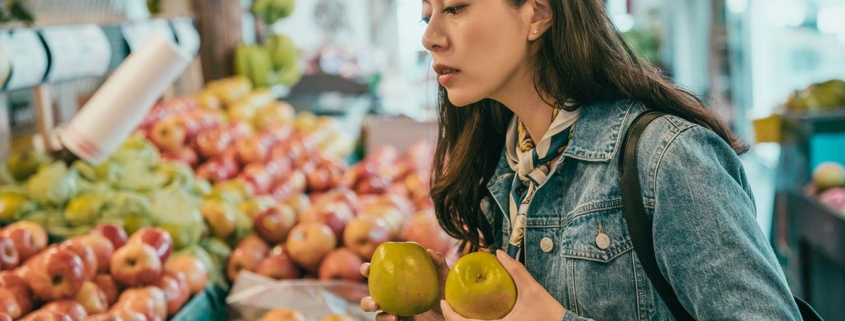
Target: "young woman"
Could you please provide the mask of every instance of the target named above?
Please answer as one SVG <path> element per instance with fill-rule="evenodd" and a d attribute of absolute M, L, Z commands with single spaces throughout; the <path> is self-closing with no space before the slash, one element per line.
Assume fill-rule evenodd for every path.
<path fill-rule="evenodd" d="M 475 250 L 493 250 L 515 280 L 519 294 L 515 308 L 504 320 L 534 321 L 551 320 L 672 320 L 673 316 L 648 279 L 632 247 L 624 217 L 618 168 L 622 138 L 633 119 L 648 109 L 669 113 L 650 124 L 639 141 L 638 166 L 646 211 L 653 221 L 655 259 L 685 309 L 698 320 L 800 320 L 799 312 L 772 251 L 756 222 L 753 197 L 738 155 L 747 150 L 722 121 L 692 94 L 677 87 L 633 54 L 607 16 L 602 0 L 423 0 L 423 20 L 428 23 L 423 42 L 432 55 L 440 86 L 439 127 L 431 193 L 439 222 L 447 232 Z M 439 307 L 411 320 L 464 320 L 443 300 Z M 430 252 L 440 270 L 441 280 L 449 272 L 442 255 Z M 378 311 L 378 303 L 367 297 L 360 303 L 365 311 Z M 380 314 L 377 320 L 397 320 L 395 316 Z"/>

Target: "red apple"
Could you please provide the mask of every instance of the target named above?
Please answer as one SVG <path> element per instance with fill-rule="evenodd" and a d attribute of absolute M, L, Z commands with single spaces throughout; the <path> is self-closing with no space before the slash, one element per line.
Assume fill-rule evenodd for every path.
<path fill-rule="evenodd" d="M 51 302 L 43 306 L 41 310 L 51 311 L 55 311 L 69 316 L 72 320 L 77 321 L 83 321 L 88 315 L 84 307 L 79 303 L 73 300 L 65 299 Z"/>
<path fill-rule="evenodd" d="M 226 270 L 227 275 L 230 281 L 233 282 L 237 279 L 241 271 L 246 270 L 246 271 L 255 272 L 259 264 L 266 256 L 267 252 L 261 252 L 249 247 L 244 247 L 238 246 L 231 254 L 228 260 Z"/>
<path fill-rule="evenodd" d="M 255 273 L 279 280 L 288 279 L 296 279 L 301 276 L 301 272 L 297 266 L 292 261 L 287 254 L 282 254 L 278 255 L 271 255 L 263 259 L 257 266 Z"/>
<path fill-rule="evenodd" d="M 115 315 L 105 313 L 101 313 L 102 314 L 89 315 L 86 319 L 85 317 L 84 321 L 122 321 L 124 320 Z"/>
<path fill-rule="evenodd" d="M 329 193 L 331 199 L 343 202 L 347 204 L 351 208 L 353 216 L 357 216 L 361 206 L 360 198 L 351 189 L 343 187 L 338 188 L 334 189 Z"/>
<path fill-rule="evenodd" d="M 164 319 L 159 316 L 157 304 L 153 297 L 148 294 L 142 293 L 140 288 L 134 288 L 132 289 L 128 289 L 122 293 L 116 304 L 111 308 L 110 313 L 121 316 L 127 315 L 131 312 L 143 315 L 145 320 L 154 321 L 158 321 Z"/>
<path fill-rule="evenodd" d="M 270 248 L 268 244 L 255 234 L 250 234 L 240 242 L 237 246 L 237 248 L 247 248 L 252 251 L 262 253 L 265 255 L 269 252 Z"/>
<path fill-rule="evenodd" d="M 333 251 L 326 255 L 320 264 L 319 271 L 319 278 L 322 280 L 328 280 L 337 279 L 358 282 L 362 282 L 364 279 L 363 275 L 358 271 L 363 263 L 362 259 L 355 253 L 348 249 L 344 248 L 340 248 Z"/>
<path fill-rule="evenodd" d="M 261 135 L 251 135 L 242 138 L 236 142 L 239 161 L 243 164 L 247 164 L 257 162 L 263 162 L 267 160 L 270 152 L 270 147 L 264 139 L 262 139 Z"/>
<path fill-rule="evenodd" d="M 288 234 L 295 224 L 297 220 L 296 213 L 288 206 L 284 204 L 279 204 L 256 215 L 254 219 L 254 230 L 262 239 L 271 244 L 277 244 L 285 240 Z"/>
<path fill-rule="evenodd" d="M 40 225 L 34 222 L 28 221 L 18 221 L 8 226 L 11 227 L 17 227 L 22 228 L 29 231 L 32 235 L 36 251 L 37 252 L 41 251 L 47 247 L 48 240 L 48 236 L 46 230 Z"/>
<path fill-rule="evenodd" d="M 3 288 L 0 288 L 0 313 L 6 314 L 14 319 L 20 318 L 23 314 L 21 306 L 15 294 L 11 290 Z"/>
<path fill-rule="evenodd" d="M 110 270 L 110 266 L 111 258 L 114 252 L 114 246 L 107 238 L 101 235 L 93 235 L 89 235 L 80 237 L 79 240 L 90 247 L 93 251 L 96 258 L 97 266 L 97 272 L 102 273 L 108 273 Z"/>
<path fill-rule="evenodd" d="M 67 249 L 77 254 L 83 263 L 83 276 L 86 281 L 92 279 L 97 274 L 98 266 L 97 259 L 92 248 L 82 241 L 82 240 L 74 238 L 64 242 L 59 245 L 59 249 Z"/>
<path fill-rule="evenodd" d="M 103 224 L 94 228 L 89 234 L 94 235 L 99 235 L 104 237 L 109 240 L 112 244 L 115 250 L 120 248 L 126 244 L 128 237 L 126 232 L 121 226 L 114 224 Z"/>
<path fill-rule="evenodd" d="M 129 238 L 128 243 L 140 243 L 149 245 L 155 250 L 160 260 L 162 265 L 164 265 L 172 253 L 173 245 L 173 241 L 171 235 L 166 231 L 160 228 L 154 227 L 148 227 L 140 230 L 135 233 Z"/>
<path fill-rule="evenodd" d="M 35 241 L 32 233 L 27 230 L 20 227 L 10 226 L 0 230 L 0 237 L 9 239 L 13 242 L 18 252 L 20 262 L 23 262 L 37 253 L 38 249 L 35 244 Z"/>
<path fill-rule="evenodd" d="M 165 274 L 154 285 L 163 291 L 165 297 L 167 309 L 167 315 L 172 317 L 177 313 L 188 300 L 189 296 L 185 275 L 181 272 L 169 271 L 165 271 Z"/>
<path fill-rule="evenodd" d="M 177 151 L 171 152 L 166 152 L 161 155 L 162 159 L 174 162 L 181 163 L 189 167 L 195 167 L 199 162 L 199 157 L 194 149 L 187 146 Z"/>
<path fill-rule="evenodd" d="M 112 309 L 108 314 L 116 317 L 120 320 L 117 321 L 149 321 L 145 314 L 129 310 L 130 309 Z"/>
<path fill-rule="evenodd" d="M 294 227 L 289 234 L 286 244 L 291 259 L 301 267 L 310 271 L 316 271 L 323 257 L 336 247 L 337 241 L 334 233 L 330 227 L 322 223 L 316 222 L 304 222 Z"/>
<path fill-rule="evenodd" d="M 334 233 L 337 240 L 342 240 L 344 230 L 347 224 L 354 219 L 351 208 L 345 203 L 338 201 L 331 201 L 320 206 L 316 206 L 302 213 L 299 218 L 299 222 L 318 222 L 327 225 L 332 231 Z"/>
<path fill-rule="evenodd" d="M 183 255 L 172 259 L 167 262 L 166 269 L 169 271 L 177 271 L 182 273 L 186 278 L 190 294 L 193 295 L 201 292 L 205 289 L 207 282 L 207 268 L 203 263 L 194 257 L 186 255 Z"/>
<path fill-rule="evenodd" d="M 448 235 L 439 224 L 436 216 L 425 214 L 420 214 L 413 217 L 405 233 L 404 240 L 411 242 L 415 242 L 427 249 L 431 249 L 440 253 L 446 253 L 453 248 L 457 241 Z"/>
<path fill-rule="evenodd" d="M 210 129 L 201 130 L 196 137 L 195 144 L 197 147 L 199 152 L 204 158 L 208 159 L 220 156 L 223 152 L 233 141 L 231 135 L 221 128 L 208 128 Z"/>
<path fill-rule="evenodd" d="M 263 166 L 270 175 L 274 184 L 281 182 L 290 174 L 293 169 L 293 164 L 289 159 L 285 158 L 281 158 L 277 159 L 271 159 Z"/>
<path fill-rule="evenodd" d="M 23 315 L 24 315 L 32 311 L 33 307 L 33 294 L 25 280 L 14 273 L 6 271 L 7 272 L 0 272 L 0 288 L 9 290 L 14 294 L 21 309 Z"/>
<path fill-rule="evenodd" d="M 58 299 L 72 298 L 76 296 L 85 281 L 84 276 L 84 266 L 82 260 L 73 251 L 66 249 L 53 248 L 48 250 L 45 254 L 32 264 L 23 277 L 26 281 L 35 296 L 45 301 L 50 301 Z"/>
<path fill-rule="evenodd" d="M 94 282 L 85 282 L 75 299 L 85 310 L 90 315 L 104 313 L 108 310 L 109 303 L 103 290 L 98 287 Z"/>
<path fill-rule="evenodd" d="M 281 201 L 289 198 L 297 194 L 304 193 L 306 186 L 306 181 L 305 174 L 298 170 L 296 170 L 291 172 L 287 178 L 272 189 L 271 193 L 272 197 L 278 201 Z"/>
<path fill-rule="evenodd" d="M 76 321 L 69 316 L 65 314 L 56 311 L 38 310 L 24 317 L 19 321 Z"/>
<path fill-rule="evenodd" d="M 161 261 L 155 250 L 152 246 L 146 244 L 132 243 L 125 246 L 117 250 L 112 258 L 110 269 L 113 277 L 116 282 L 122 285 L 130 287 L 146 284 L 151 284 L 158 280 L 162 274 L 162 266 Z"/>
<path fill-rule="evenodd" d="M 252 187 L 254 194 L 258 195 L 262 195 L 267 193 L 274 182 L 272 177 L 262 164 L 248 164 L 243 170 L 239 176 L 239 179 L 243 180 Z"/>
<path fill-rule="evenodd" d="M 196 171 L 196 177 L 207 180 L 212 183 L 222 182 L 231 179 L 237 175 L 239 168 L 239 164 L 233 159 L 221 156 L 221 157 L 214 158 L 207 161 L 198 167 Z"/>
<path fill-rule="evenodd" d="M 20 263 L 20 257 L 17 249 L 15 245 L 11 239 L 0 237 L 0 270 L 10 270 L 16 268 Z"/>
<path fill-rule="evenodd" d="M 97 274 L 92 281 L 104 293 L 108 306 L 110 306 L 117 302 L 118 296 L 121 290 L 111 275 L 107 274 Z"/>
<path fill-rule="evenodd" d="M 173 152 L 183 148 L 187 139 L 186 129 L 182 125 L 177 118 L 169 118 L 159 122 L 154 125 L 150 134 L 151 141 L 162 151 Z"/>
<path fill-rule="evenodd" d="M 312 192 L 323 192 L 329 190 L 332 186 L 333 181 L 333 177 L 332 173 L 330 169 L 324 168 L 318 168 L 312 172 L 307 175 L 308 190 Z"/>
<path fill-rule="evenodd" d="M 349 223 L 344 231 L 344 245 L 364 260 L 369 261 L 377 248 L 380 245 L 391 240 L 391 234 L 389 229 L 384 220 L 377 218 L 370 218 L 362 217 L 356 219 Z"/>

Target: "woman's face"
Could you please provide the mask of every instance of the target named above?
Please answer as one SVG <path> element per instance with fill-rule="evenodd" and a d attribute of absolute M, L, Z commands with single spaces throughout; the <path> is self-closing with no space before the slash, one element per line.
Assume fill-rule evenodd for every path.
<path fill-rule="evenodd" d="M 431 53 L 440 84 L 446 88 L 450 102 L 456 106 L 465 106 L 487 98 L 495 99 L 498 92 L 507 87 L 511 79 L 516 79 L 528 60 L 529 47 L 530 11 L 514 8 L 508 0 L 423 0 L 423 19 L 429 22 L 423 37 L 423 44 Z"/>

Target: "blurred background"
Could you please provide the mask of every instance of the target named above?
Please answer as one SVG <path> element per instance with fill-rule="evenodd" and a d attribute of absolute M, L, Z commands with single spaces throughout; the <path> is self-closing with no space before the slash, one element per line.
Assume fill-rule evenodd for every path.
<path fill-rule="evenodd" d="M 60 147 L 55 133 L 66 125 L 112 72 L 151 32 L 160 32 L 195 56 L 191 65 L 162 98 L 159 104 L 183 97 L 201 97 L 212 85 L 238 77 L 290 104 L 297 113 L 335 118 L 339 132 L 351 142 L 348 155 L 363 160 L 383 146 L 393 146 L 403 153 L 414 141 L 431 140 L 435 124 L 437 84 L 430 57 L 420 42 L 426 26 L 420 22 L 421 2 L 417 0 L 298 0 L 294 1 L 206 0 L 31 0 L 6 2 L 0 8 L 0 157 L 7 160 L 16 152 L 33 149 L 44 151 Z M 702 96 L 752 148 L 743 158 L 756 198 L 758 223 L 775 250 L 794 292 L 812 303 L 826 319 L 845 319 L 845 162 L 845 0 L 605 0 L 615 25 L 640 56 L 661 68 L 674 82 Z"/>

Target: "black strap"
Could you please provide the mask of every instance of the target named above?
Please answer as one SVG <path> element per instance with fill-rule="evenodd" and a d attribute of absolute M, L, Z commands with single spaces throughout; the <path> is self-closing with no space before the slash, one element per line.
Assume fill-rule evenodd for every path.
<path fill-rule="evenodd" d="M 622 196 L 627 227 L 637 256 L 652 284 L 671 312 L 676 320 L 695 320 L 680 302 L 674 290 L 659 270 L 654 251 L 652 222 L 646 214 L 641 191 L 641 187 L 638 175 L 637 156 L 637 144 L 640 137 L 650 122 L 666 114 L 656 111 L 649 111 L 637 116 L 628 130 L 624 141 L 620 159 L 620 169 Z M 803 320 L 814 321 L 819 321 L 823 320 L 809 304 L 799 298 L 793 297 L 796 303 Z"/>
<path fill-rule="evenodd" d="M 680 302 L 671 286 L 659 270 L 654 251 L 652 223 L 646 214 L 638 175 L 637 162 L 637 144 L 640 137 L 649 123 L 665 114 L 658 112 L 647 112 L 638 116 L 628 130 L 623 146 L 621 159 L 622 165 L 620 169 L 623 205 L 629 233 L 638 258 L 652 284 L 674 316 L 676 320 L 695 320 Z"/>

